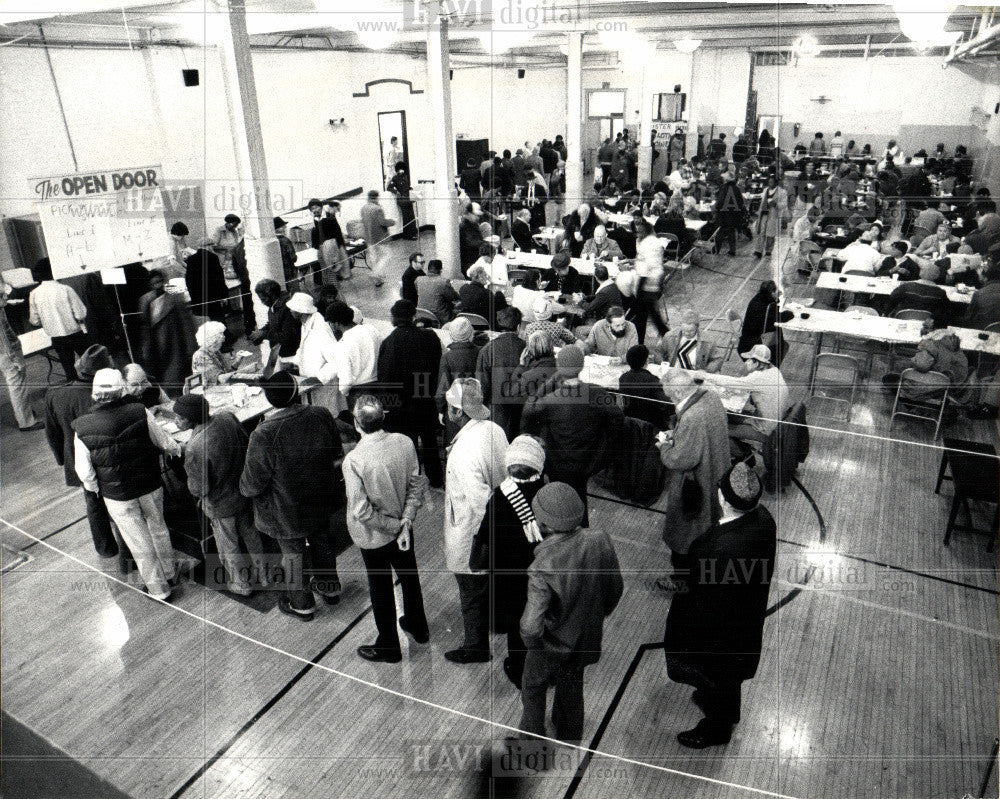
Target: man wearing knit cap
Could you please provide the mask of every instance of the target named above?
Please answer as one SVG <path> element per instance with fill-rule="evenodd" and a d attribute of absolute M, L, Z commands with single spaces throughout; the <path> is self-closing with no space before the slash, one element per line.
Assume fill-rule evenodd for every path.
<path fill-rule="evenodd" d="M 258 580 L 265 585 L 267 572 L 260 534 L 254 526 L 252 502 L 240 493 L 239 484 L 245 462 L 250 437 L 232 411 L 219 411 L 212 414 L 208 403 L 201 394 L 187 394 L 174 401 L 173 411 L 193 432 L 185 448 L 185 468 L 188 490 L 197 500 L 211 524 L 222 569 L 206 568 L 206 577 L 240 597 L 252 594 L 252 584 Z M 241 540 L 249 554 L 249 559 L 241 552 Z"/>
<path fill-rule="evenodd" d="M 598 662 L 602 647 L 603 621 L 616 607 L 623 593 L 623 581 L 618 560 L 610 538 L 602 531 L 580 528 L 584 510 L 583 504 L 573 487 L 556 481 L 539 489 L 531 504 L 531 509 L 544 540 L 535 547 L 534 560 L 528 570 L 528 597 L 520 625 L 521 634 L 528 649 L 522 682 L 523 715 L 519 727 L 526 732 L 544 736 L 547 687 L 555 684 L 553 715 L 556 738 L 577 743 L 582 738 L 584 717 L 583 672 L 586 666 Z"/>
<path fill-rule="evenodd" d="M 527 570 L 533 560 L 535 547 L 542 539 L 540 530 L 531 510 L 531 502 L 544 484 L 545 451 L 541 441 L 531 436 L 521 435 L 512 440 L 503 459 L 507 477 L 493 492 L 473 544 L 470 567 L 489 569 L 493 629 L 507 634 L 507 656 L 503 662 L 504 671 L 513 684 L 520 689 L 526 651 L 519 627 L 527 596 Z"/>
<path fill-rule="evenodd" d="M 484 517 L 486 506 L 494 490 L 504 478 L 504 457 L 508 442 L 502 429 L 489 419 L 489 410 L 484 406 L 481 386 L 474 377 L 455 380 L 446 394 L 449 419 L 460 428 L 450 447 L 446 468 L 444 538 L 447 569 L 455 574 L 458 585 L 464 628 L 464 639 L 461 646 L 445 653 L 447 659 L 456 663 L 484 662 L 490 659 L 488 606 L 489 576 L 481 569 L 470 568 L 472 543 Z"/>
<path fill-rule="evenodd" d="M 282 565 L 286 581 L 286 595 L 279 598 L 279 611 L 302 621 L 312 621 L 316 604 L 313 591 L 319 593 L 330 606 L 338 603 L 341 591 L 330 528 L 331 514 L 344 508 L 341 464 L 343 449 L 335 418 L 327 408 L 300 404 L 295 379 L 286 372 L 277 372 L 264 382 L 265 397 L 276 409 L 265 417 L 251 435 L 239 486 L 241 494 L 253 500 L 256 529 L 277 541 L 282 554 Z M 307 540 L 311 559 L 311 576 L 307 585 L 304 563 Z"/>
<path fill-rule="evenodd" d="M 74 439 L 73 422 L 92 408 L 91 386 L 94 376 L 100 370 L 114 367 L 111 358 L 105 346 L 96 344 L 89 347 L 74 363 L 78 378 L 66 384 L 47 389 L 45 396 L 45 429 L 48 442 L 57 463 L 63 467 L 66 486 L 80 486 L 81 482 L 74 468 Z M 119 555 L 119 566 L 124 573 L 127 565 L 125 554 L 115 539 L 109 515 L 101 494 L 84 489 L 87 516 L 95 548 L 99 556 L 108 558 Z"/>
<path fill-rule="evenodd" d="M 728 743 L 733 725 L 740 721 L 741 683 L 754 677 L 760 661 L 763 629 L 776 551 L 776 524 L 768 510 L 758 504 L 763 489 L 755 471 L 740 461 L 722 477 L 717 492 L 722 511 L 721 519 L 689 546 L 691 569 L 688 592 L 675 595 L 667 617 L 664 642 L 668 675 L 672 681 L 694 686 L 692 700 L 706 715 L 695 728 L 678 734 L 680 744 L 698 749 Z"/>
<path fill-rule="evenodd" d="M 575 345 L 565 347 L 556 355 L 557 371 L 550 388 L 543 395 L 530 398 L 523 409 L 521 431 L 540 436 L 545 443 L 548 456 L 548 474 L 551 480 L 567 483 L 578 492 L 584 505 L 583 526 L 589 526 L 586 495 L 589 476 L 603 468 L 609 443 L 616 439 L 625 415 L 613 396 L 601 387 L 582 382 L 579 377 L 584 365 L 583 351 Z"/>
<path fill-rule="evenodd" d="M 141 577 L 150 595 L 161 600 L 169 599 L 176 573 L 174 552 L 163 516 L 163 493 L 158 449 L 171 455 L 180 455 L 180 446 L 166 433 L 141 404 L 125 398 L 125 383 L 120 371 L 103 367 L 94 374 L 91 397 L 94 403 L 90 412 L 80 416 L 72 424 L 74 432 L 74 462 L 76 472 L 86 491 L 102 496 L 110 516 L 135 559 Z"/>

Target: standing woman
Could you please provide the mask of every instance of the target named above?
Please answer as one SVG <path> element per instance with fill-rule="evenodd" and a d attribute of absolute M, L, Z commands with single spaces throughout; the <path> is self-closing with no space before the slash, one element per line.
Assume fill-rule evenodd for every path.
<path fill-rule="evenodd" d="M 138 311 L 142 329 L 142 352 L 147 371 L 154 381 L 163 387 L 170 396 L 180 395 L 195 349 L 195 329 L 191 313 L 181 294 L 167 293 L 165 289 L 166 282 L 162 272 L 153 269 L 149 278 L 150 291 L 140 298 Z"/>
<path fill-rule="evenodd" d="M 220 260 L 226 278 L 231 279 L 236 276 L 233 267 L 233 252 L 237 246 L 243 239 L 243 231 L 241 227 L 241 219 L 233 213 L 224 217 L 224 224 L 217 228 L 210 240 L 210 246 Z"/>
<path fill-rule="evenodd" d="M 788 214 L 788 194 L 784 187 L 780 185 L 776 176 L 772 173 L 768 178 L 766 187 L 761 202 L 755 230 L 757 239 L 754 254 L 757 258 L 771 254 L 775 240 L 781 231 L 783 222 Z"/>

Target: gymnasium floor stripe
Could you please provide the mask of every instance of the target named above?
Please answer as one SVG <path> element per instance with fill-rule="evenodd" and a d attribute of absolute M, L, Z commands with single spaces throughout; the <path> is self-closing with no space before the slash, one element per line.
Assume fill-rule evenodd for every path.
<path fill-rule="evenodd" d="M 21 551 L 26 551 L 41 541 L 44 541 L 74 526 L 87 518 L 86 514 L 75 520 L 72 521 L 36 540 L 23 547 Z M 6 524 L 6 520 L 2 520 Z M 12 527 L 14 525 L 8 525 Z"/>
<path fill-rule="evenodd" d="M 166 609 L 188 617 L 236 638 L 299 662 L 306 666 L 315 668 L 378 692 L 485 725 L 521 737 L 532 738 L 566 749 L 578 751 L 584 755 L 596 755 L 625 764 L 721 787 L 736 789 L 760 796 L 774 797 L 774 799 L 797 799 L 801 798 L 657 765 L 621 755 L 593 750 L 583 746 L 568 743 L 546 736 L 523 732 L 517 727 L 482 717 L 395 690 L 307 659 L 232 629 L 173 604 L 150 596 L 140 589 L 114 576 L 105 573 L 76 557 L 36 537 L 5 520 L 0 520 L 9 527 L 56 553 L 107 580 L 117 583 L 126 589 L 134 591 L 150 601 L 159 603 Z"/>

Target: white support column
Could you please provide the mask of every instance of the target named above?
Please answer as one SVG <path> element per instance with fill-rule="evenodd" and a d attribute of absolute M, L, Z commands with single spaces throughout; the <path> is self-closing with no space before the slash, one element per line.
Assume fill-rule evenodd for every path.
<path fill-rule="evenodd" d="M 258 102 L 245 14 L 245 0 L 228 0 L 227 29 L 220 46 L 220 51 L 236 154 L 237 171 L 241 189 L 240 194 L 251 193 L 253 200 L 251 207 L 242 214 L 245 232 L 245 244 L 248 270 L 252 288 L 260 279 L 269 278 L 284 286 L 284 279 L 280 249 L 273 226 L 273 211 L 261 129 Z M 254 305 L 259 325 L 266 319 L 267 310 L 254 295 Z"/>
<path fill-rule="evenodd" d="M 641 72 L 640 85 L 640 117 L 638 146 L 637 179 L 640 185 L 644 181 L 652 181 L 652 148 L 651 144 L 652 130 L 652 97 L 649 91 L 648 68 L 644 65 Z"/>
<path fill-rule="evenodd" d="M 582 156 L 582 116 L 583 112 L 582 83 L 582 56 L 583 32 L 571 31 L 568 35 L 567 110 L 567 158 L 565 170 L 566 184 L 566 211 L 574 209 L 585 198 Z"/>
<path fill-rule="evenodd" d="M 439 2 L 433 2 L 428 9 L 427 52 L 427 73 L 434 133 L 434 151 L 435 155 L 433 195 L 430 199 L 431 216 L 435 226 L 435 256 L 443 262 L 443 274 L 453 277 L 461 277 L 458 234 L 458 221 L 459 211 L 454 180 L 457 173 L 450 87 L 450 62 L 448 36 L 448 20 L 440 12 Z"/>

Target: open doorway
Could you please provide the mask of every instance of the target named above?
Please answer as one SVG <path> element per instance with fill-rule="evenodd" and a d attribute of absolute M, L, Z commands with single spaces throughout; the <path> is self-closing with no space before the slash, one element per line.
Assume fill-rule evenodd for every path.
<path fill-rule="evenodd" d="M 395 111 L 381 112 L 377 114 L 380 143 L 381 163 L 383 179 L 382 185 L 384 189 L 395 172 L 395 163 L 402 161 L 406 167 L 407 174 L 411 174 L 408 159 L 405 111 Z"/>
<path fill-rule="evenodd" d="M 599 118 L 600 133 L 599 136 L 601 142 L 608 138 L 614 140 L 616 135 L 620 133 L 624 130 L 624 114 L 614 113 L 609 116 Z"/>

